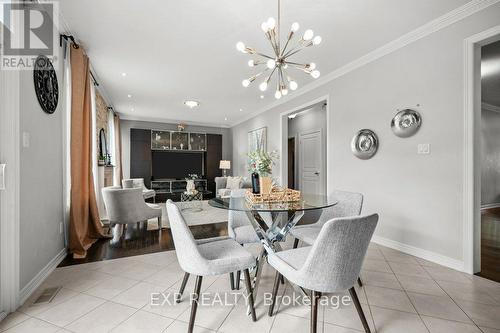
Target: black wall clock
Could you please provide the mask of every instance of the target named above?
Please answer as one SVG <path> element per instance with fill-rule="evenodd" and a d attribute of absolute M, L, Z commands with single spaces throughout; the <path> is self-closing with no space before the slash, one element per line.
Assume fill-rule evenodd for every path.
<path fill-rule="evenodd" d="M 55 112 L 58 103 L 59 91 L 56 73 L 52 64 L 46 56 L 41 55 L 36 58 L 34 69 L 34 84 L 37 97 L 40 105 L 45 113 L 51 114 Z"/>

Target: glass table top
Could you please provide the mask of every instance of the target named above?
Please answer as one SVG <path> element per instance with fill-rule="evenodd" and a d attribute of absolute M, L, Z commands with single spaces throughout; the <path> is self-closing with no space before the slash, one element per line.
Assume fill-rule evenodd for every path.
<path fill-rule="evenodd" d="M 299 201 L 290 202 L 268 203 L 255 203 L 253 204 L 247 201 L 245 197 L 219 198 L 210 199 L 208 204 L 214 207 L 223 209 L 247 212 L 275 212 L 298 211 L 304 211 L 321 209 L 333 206 L 338 202 L 335 197 L 323 195 L 302 193 Z"/>

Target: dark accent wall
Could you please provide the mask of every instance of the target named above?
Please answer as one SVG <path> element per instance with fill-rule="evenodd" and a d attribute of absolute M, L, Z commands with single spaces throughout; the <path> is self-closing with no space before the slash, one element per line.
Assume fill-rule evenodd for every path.
<path fill-rule="evenodd" d="M 216 134 L 207 134 L 207 150 L 206 167 L 207 189 L 215 195 L 215 177 L 222 176 L 222 170 L 219 169 L 219 163 L 222 158 L 222 135 Z"/>
<path fill-rule="evenodd" d="M 130 178 L 144 178 L 145 185 L 150 188 L 152 159 L 151 148 L 151 131 L 143 129 L 130 129 Z"/>

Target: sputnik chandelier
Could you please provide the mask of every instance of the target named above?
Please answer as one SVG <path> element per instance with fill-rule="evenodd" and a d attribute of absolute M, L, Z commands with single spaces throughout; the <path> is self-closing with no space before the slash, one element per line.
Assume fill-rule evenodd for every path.
<path fill-rule="evenodd" d="M 296 41 L 294 46 L 290 46 L 300 27 L 298 22 L 293 23 L 282 48 L 280 40 L 280 0 L 278 0 L 278 16 L 277 21 L 271 17 L 260 25 L 272 47 L 274 55 L 270 56 L 259 52 L 240 41 L 236 45 L 237 50 L 243 53 L 249 54 L 257 57 L 248 61 L 248 66 L 253 67 L 266 66 L 263 70 L 247 79 L 242 81 L 242 86 L 247 87 L 258 78 L 271 71 L 263 81 L 259 85 L 260 91 L 266 91 L 274 76 L 276 79 L 276 87 L 275 98 L 278 99 L 288 94 L 288 89 L 295 90 L 298 88 L 298 83 L 286 72 L 290 68 L 301 70 L 315 79 L 319 77 L 320 73 L 316 68 L 316 64 L 312 62 L 303 64 L 290 61 L 289 58 L 304 49 L 315 45 L 319 45 L 322 40 L 320 36 L 314 36 L 314 32 L 310 29 L 306 30 L 300 39 Z"/>

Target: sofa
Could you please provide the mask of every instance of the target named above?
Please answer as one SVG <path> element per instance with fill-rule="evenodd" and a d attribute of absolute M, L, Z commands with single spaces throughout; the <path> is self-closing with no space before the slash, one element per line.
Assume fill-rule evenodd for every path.
<path fill-rule="evenodd" d="M 215 177 L 216 189 L 216 197 L 221 198 L 230 198 L 231 190 L 240 189 L 252 189 L 252 185 L 250 180 L 245 177 L 227 177 Z"/>

